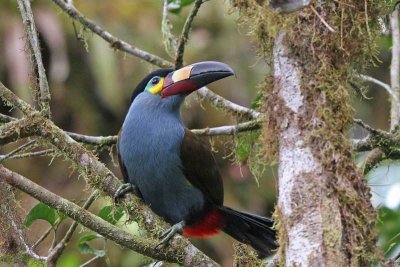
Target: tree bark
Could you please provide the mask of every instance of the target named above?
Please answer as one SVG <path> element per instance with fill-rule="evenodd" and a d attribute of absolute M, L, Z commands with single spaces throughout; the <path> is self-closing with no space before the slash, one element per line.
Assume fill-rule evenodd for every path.
<path fill-rule="evenodd" d="M 282 230 L 286 232 L 286 238 L 280 240 L 282 249 L 285 253 L 285 266 L 345 266 L 345 258 L 344 251 L 341 246 L 343 228 L 341 221 L 339 202 L 337 198 L 332 198 L 332 189 L 329 189 L 328 182 L 330 178 L 319 159 L 314 156 L 313 147 L 306 141 L 313 129 L 303 127 L 301 123 L 308 113 L 306 100 L 302 91 L 302 86 L 301 82 L 302 70 L 300 66 L 292 56 L 285 42 L 285 34 L 281 32 L 275 42 L 274 53 L 275 88 L 273 92 L 280 100 L 275 108 L 280 113 L 284 115 L 279 126 L 279 194 L 278 207 L 282 224 Z M 319 101 L 324 102 L 322 94 Z"/>
<path fill-rule="evenodd" d="M 248 22 L 251 26 L 251 32 L 259 46 L 259 53 L 270 63 L 273 75 L 268 74 L 264 83 L 266 123 L 264 128 L 265 148 L 268 160 L 272 159 L 278 162 L 279 196 L 276 214 L 279 242 L 280 266 L 319 266 L 371 266 L 375 258 L 376 234 L 374 229 L 375 213 L 370 201 L 370 190 L 354 164 L 350 143 L 347 136 L 352 120 L 351 101 L 348 90 L 352 72 L 371 58 L 376 23 L 375 19 L 381 7 L 373 1 L 314 1 L 312 5 L 289 15 L 271 12 L 266 5 L 255 0 L 234 0 L 233 5 L 242 13 L 241 21 Z"/>
<path fill-rule="evenodd" d="M 0 263 L 8 264 L 14 266 L 25 266 L 26 262 L 23 260 L 23 256 L 27 256 L 24 246 L 22 242 L 24 238 L 23 234 L 21 229 L 23 229 L 20 219 L 16 213 L 17 207 L 12 188 L 4 182 L 0 180 L 0 195 L 2 199 L 0 203 L 0 214 L 1 212 L 0 221 Z"/>

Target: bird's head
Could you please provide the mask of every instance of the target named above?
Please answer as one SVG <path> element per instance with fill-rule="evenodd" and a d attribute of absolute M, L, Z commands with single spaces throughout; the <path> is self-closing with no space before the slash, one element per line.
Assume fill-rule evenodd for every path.
<path fill-rule="evenodd" d="M 195 91 L 208 84 L 226 77 L 234 75 L 234 71 L 226 64 L 220 62 L 210 61 L 205 61 L 192 64 L 181 68 L 177 70 L 169 69 L 160 69 L 151 73 L 140 82 L 136 88 L 132 96 L 132 102 L 141 92 L 147 92 L 166 100 L 172 96 L 178 95 L 185 96 Z"/>

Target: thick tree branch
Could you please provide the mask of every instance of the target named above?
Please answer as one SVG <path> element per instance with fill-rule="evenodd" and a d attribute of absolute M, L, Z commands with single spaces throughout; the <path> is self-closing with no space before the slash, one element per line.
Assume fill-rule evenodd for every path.
<path fill-rule="evenodd" d="M 181 257 L 179 251 L 172 246 L 164 248 L 156 248 L 157 242 L 156 240 L 145 240 L 142 238 L 136 237 L 113 225 L 103 220 L 75 204 L 43 188 L 22 176 L 5 168 L 4 166 L 0 165 L 0 179 L 28 194 L 49 206 L 67 215 L 87 228 L 92 230 L 113 241 L 120 245 L 156 259 L 170 262 L 174 262 L 182 264 L 186 264 L 183 257 Z"/>
<path fill-rule="evenodd" d="M 115 195 L 116 191 L 121 185 L 120 181 L 103 163 L 99 162 L 95 156 L 74 140 L 66 133 L 59 128 L 51 121 L 37 114 L 34 118 L 30 118 L 26 127 L 31 135 L 36 135 L 41 137 L 53 145 L 70 160 L 77 164 L 79 171 L 84 177 L 89 185 L 102 191 L 111 197 Z M 157 236 L 169 226 L 153 213 L 147 205 L 143 204 L 138 197 L 131 195 L 124 199 L 122 203 L 126 208 L 129 215 L 148 231 L 153 237 Z M 170 247 L 176 249 L 175 255 L 182 257 L 182 262 L 186 265 L 203 266 L 201 265 L 212 266 L 217 266 L 214 262 L 196 248 L 186 239 L 176 235 L 170 243 Z M 18 98 L 14 94 L 4 87 L 0 87 L 0 94 L 4 99 L 12 104 L 19 103 L 24 109 L 27 104 L 21 100 L 23 102 L 17 102 Z M 1 127 L 0 129 L 0 137 L 1 135 Z M 9 124 L 16 122 L 10 122 Z"/>
<path fill-rule="evenodd" d="M 39 41 L 30 4 L 30 0 L 18 0 L 18 4 L 23 21 L 26 30 L 26 34 L 33 54 L 34 62 L 37 68 L 39 85 L 39 101 L 38 101 L 42 111 L 46 116 L 50 116 L 50 99 L 51 99 L 48 82 L 43 64 Z"/>

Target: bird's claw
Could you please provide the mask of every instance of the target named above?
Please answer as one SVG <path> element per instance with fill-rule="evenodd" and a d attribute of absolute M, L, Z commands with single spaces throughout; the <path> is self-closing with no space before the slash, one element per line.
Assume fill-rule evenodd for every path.
<path fill-rule="evenodd" d="M 126 193 L 131 192 L 134 194 L 137 194 L 137 190 L 135 185 L 128 183 L 124 183 L 126 184 L 123 184 L 118 188 L 113 197 L 114 201 L 114 202 L 118 202 L 120 198 L 124 196 Z"/>
<path fill-rule="evenodd" d="M 175 224 L 164 232 L 160 237 L 161 241 L 159 242 L 155 248 L 157 249 L 167 244 L 170 239 L 177 233 L 182 234 L 185 226 L 185 221 L 182 221 L 176 224 Z"/>

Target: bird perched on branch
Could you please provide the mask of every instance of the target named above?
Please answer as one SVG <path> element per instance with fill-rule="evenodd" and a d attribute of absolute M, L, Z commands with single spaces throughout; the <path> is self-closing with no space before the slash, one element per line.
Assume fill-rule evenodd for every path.
<path fill-rule="evenodd" d="M 276 248 L 275 233 L 271 219 L 256 215 L 239 211 L 223 206 L 224 193 L 222 180 L 212 153 L 209 147 L 183 125 L 180 114 L 180 108 L 186 96 L 192 92 L 210 83 L 235 74 L 227 64 L 209 61 L 196 63 L 177 70 L 169 69 L 160 69 L 153 72 L 143 79 L 138 85 L 132 95 L 132 102 L 120 132 L 118 144 L 119 162 L 126 184 L 117 191 L 116 198 L 132 186 L 154 212 L 173 225 L 170 229 L 161 236 L 161 244 L 166 244 L 174 234 L 181 233 L 185 236 L 194 237 L 206 237 L 216 234 L 221 230 L 243 243 L 250 245 L 263 256 L 271 254 L 271 250 Z"/>

